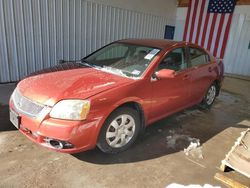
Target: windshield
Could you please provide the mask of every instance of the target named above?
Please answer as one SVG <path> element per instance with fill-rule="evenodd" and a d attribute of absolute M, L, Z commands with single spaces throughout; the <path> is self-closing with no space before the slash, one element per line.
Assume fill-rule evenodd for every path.
<path fill-rule="evenodd" d="M 131 44 L 121 43 L 113 43 L 95 52 L 86 58 L 82 59 L 82 63 L 88 66 L 90 66 L 98 69 L 104 71 L 123 76 L 131 78 L 140 78 L 151 62 L 155 56 L 159 53 L 160 49 L 155 48 L 151 47 L 137 45 Z"/>

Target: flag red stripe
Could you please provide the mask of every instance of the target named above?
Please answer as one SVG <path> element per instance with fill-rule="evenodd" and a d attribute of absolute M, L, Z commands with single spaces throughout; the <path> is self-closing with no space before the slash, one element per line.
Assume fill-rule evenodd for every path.
<path fill-rule="evenodd" d="M 215 26 L 216 21 L 217 17 L 218 14 L 216 13 L 214 13 L 211 26 L 209 35 L 207 48 L 210 52 L 213 37 Z"/>
<path fill-rule="evenodd" d="M 186 18 L 183 36 L 183 41 L 193 42 L 200 45 L 210 51 L 213 55 L 218 57 L 223 58 L 225 53 L 227 41 L 228 40 L 231 23 L 232 21 L 233 11 L 232 7 L 234 8 L 231 2 L 229 1 L 225 3 L 229 3 L 227 7 L 223 6 L 220 2 L 212 0 L 189 0 L 189 5 Z"/>
<path fill-rule="evenodd" d="M 204 25 L 203 34 L 202 35 L 201 46 L 204 46 L 205 39 L 207 31 L 207 27 L 210 15 L 211 14 L 206 14 L 206 17 Z"/>
<path fill-rule="evenodd" d="M 220 19 L 219 28 L 218 29 L 215 43 L 213 55 L 216 57 L 218 49 L 218 47 L 221 35 L 223 25 L 225 17 L 225 14 L 222 14 Z"/>
<path fill-rule="evenodd" d="M 193 37 L 193 34 L 195 22 L 197 12 L 198 2 L 200 0 L 195 0 L 194 8 L 192 18 L 191 27 L 190 32 L 190 36 L 189 41 L 192 41 Z"/>
<path fill-rule="evenodd" d="M 191 3 L 192 5 L 191 1 L 193 0 L 189 0 L 188 10 L 186 19 L 185 23 L 185 27 L 184 31 L 183 40 L 186 41 L 187 32 L 189 23 L 190 14 L 191 8 Z"/>
<path fill-rule="evenodd" d="M 227 24 L 224 37 L 223 42 L 222 48 L 221 51 L 220 58 L 222 58 L 223 60 L 225 51 L 226 46 L 229 33 L 232 19 L 232 15 L 234 14 L 230 14 Z"/>
<path fill-rule="evenodd" d="M 201 6 L 199 19 L 197 28 L 197 32 L 196 36 L 195 43 L 198 44 L 198 42 L 200 34 L 201 27 L 203 15 L 205 5 L 206 1 L 207 0 L 202 0 L 202 5 Z"/>

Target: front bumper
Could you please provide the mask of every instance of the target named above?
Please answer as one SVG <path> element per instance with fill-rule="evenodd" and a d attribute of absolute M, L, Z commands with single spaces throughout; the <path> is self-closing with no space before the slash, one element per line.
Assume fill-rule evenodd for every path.
<path fill-rule="evenodd" d="M 29 139 L 38 144 L 52 150 L 67 153 L 76 153 L 88 150 L 93 148 L 96 146 L 96 142 L 98 135 L 98 128 L 101 124 L 99 119 L 97 118 L 89 120 L 81 121 L 74 121 L 55 119 L 48 116 L 48 114 L 41 118 L 34 118 L 18 113 L 15 109 L 12 102 L 10 100 L 10 106 L 11 110 L 15 111 L 21 118 L 19 131 L 29 138 Z M 73 146 L 69 147 L 61 148 L 54 147 L 47 141 L 50 139 L 60 141 L 65 143 L 69 143 Z"/>

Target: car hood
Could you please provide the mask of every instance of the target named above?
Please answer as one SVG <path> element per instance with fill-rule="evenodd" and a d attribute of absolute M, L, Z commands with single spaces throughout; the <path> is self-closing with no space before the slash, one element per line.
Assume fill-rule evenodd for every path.
<path fill-rule="evenodd" d="M 68 63 L 62 65 L 41 71 L 30 76 L 21 81 L 18 85 L 18 90 L 26 97 L 32 100 L 45 105 L 52 106 L 60 100 L 65 99 L 85 99 L 109 89 L 119 86 L 129 82 L 132 82 L 133 80 L 123 77 L 115 75 L 88 67 L 82 66 L 77 66 L 73 62 L 72 66 L 67 66 L 70 64 Z M 64 66 L 64 68 L 61 67 Z"/>

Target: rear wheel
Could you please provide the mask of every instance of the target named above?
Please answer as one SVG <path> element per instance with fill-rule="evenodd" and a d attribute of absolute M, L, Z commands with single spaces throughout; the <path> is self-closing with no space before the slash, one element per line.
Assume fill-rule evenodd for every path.
<path fill-rule="evenodd" d="M 140 120 L 139 113 L 135 110 L 131 108 L 125 107 L 121 107 L 113 112 L 104 124 L 100 133 L 97 146 L 104 152 L 107 153 L 118 153 L 125 150 L 131 146 L 135 141 L 140 131 L 140 125 L 141 121 Z"/>
<path fill-rule="evenodd" d="M 211 107 L 216 97 L 217 89 L 216 85 L 215 84 L 214 82 L 208 89 L 205 96 L 204 97 L 201 103 L 201 107 L 205 108 L 207 109 Z"/>

